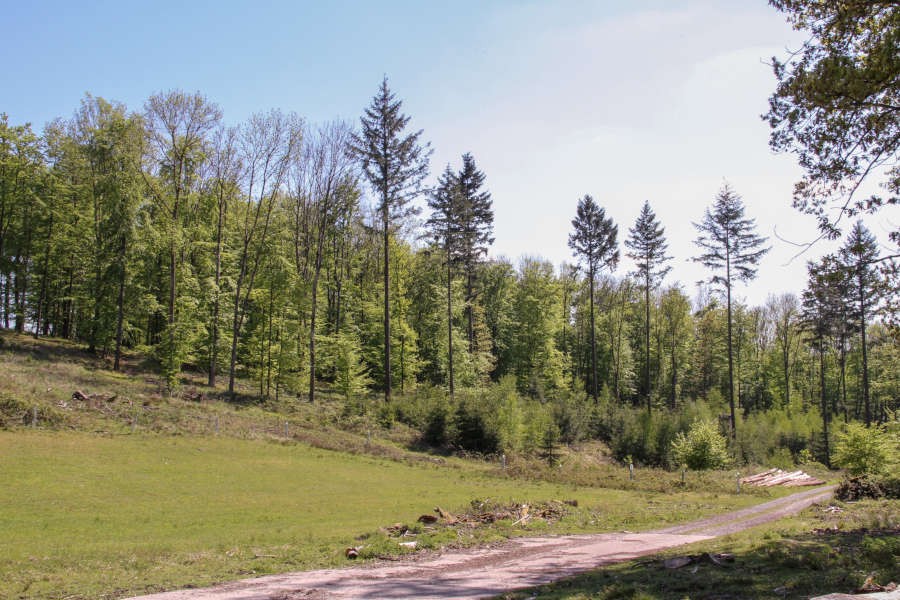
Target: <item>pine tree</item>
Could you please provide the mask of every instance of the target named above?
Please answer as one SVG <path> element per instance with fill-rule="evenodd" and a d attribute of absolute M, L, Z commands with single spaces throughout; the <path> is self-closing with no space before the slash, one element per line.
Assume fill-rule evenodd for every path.
<path fill-rule="evenodd" d="M 630 250 L 626 255 L 635 261 L 637 268 L 634 273 L 643 283 L 645 299 L 645 390 L 648 414 L 651 410 L 650 355 L 650 293 L 665 277 L 671 268 L 662 265 L 672 258 L 666 255 L 668 245 L 665 240 L 664 229 L 657 220 L 647 200 L 633 228 L 629 228 L 629 236 L 624 245 Z"/>
<path fill-rule="evenodd" d="M 771 248 L 763 246 L 767 239 L 755 234 L 755 220 L 744 217 L 744 206 L 740 196 L 726 183 L 717 195 L 711 210 L 707 208 L 702 222 L 693 224 L 701 234 L 694 242 L 702 249 L 702 254 L 693 260 L 716 272 L 725 271 L 722 275 L 716 273 L 707 280 L 713 285 L 723 286 L 726 297 L 729 387 L 729 402 L 731 417 L 732 436 L 736 438 L 736 421 L 734 395 L 734 377 L 732 327 L 732 288 L 734 280 L 749 282 L 756 277 L 758 263 Z"/>
<path fill-rule="evenodd" d="M 383 251 L 384 306 L 384 350 L 385 398 L 389 401 L 391 393 L 391 345 L 390 324 L 389 239 L 394 223 L 418 212 L 408 204 L 422 192 L 422 183 L 428 173 L 428 160 L 431 152 L 429 144 L 420 145 L 419 140 L 422 130 L 403 135 L 410 118 L 400 112 L 402 104 L 388 88 L 388 82 L 385 76 L 377 94 L 361 119 L 361 132 L 350 137 L 349 150 L 360 162 L 363 171 L 378 199 L 377 209 L 381 216 Z"/>
<path fill-rule="evenodd" d="M 595 278 L 600 270 L 605 267 L 611 270 L 618 264 L 619 252 L 617 245 L 618 226 L 613 223 L 612 218 L 606 218 L 605 209 L 598 206 L 590 195 L 586 195 L 578 203 L 576 216 L 572 223 L 574 230 L 570 235 L 568 244 L 579 261 L 586 266 L 588 271 L 590 306 L 590 321 L 592 380 L 592 393 L 596 404 L 598 397 L 597 364 L 594 307 L 594 288 Z"/>

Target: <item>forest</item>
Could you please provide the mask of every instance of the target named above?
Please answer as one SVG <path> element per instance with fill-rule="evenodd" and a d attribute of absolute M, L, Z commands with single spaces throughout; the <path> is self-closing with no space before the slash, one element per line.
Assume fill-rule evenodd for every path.
<path fill-rule="evenodd" d="M 414 131 L 386 77 L 359 122 L 308 123 L 296 114 L 275 110 L 255 114 L 244 123 L 228 124 L 216 103 L 201 94 L 174 90 L 151 95 L 140 111 L 87 94 L 71 118 L 56 119 L 39 132 L 0 116 L 0 325 L 8 331 L 77 341 L 119 370 L 124 351 L 147 357 L 162 376 L 168 394 L 177 393 L 181 371 L 203 372 L 210 386 L 227 385 L 227 396 L 249 402 L 308 403 L 324 391 L 342 397 L 347 414 L 368 415 L 382 424 L 398 420 L 419 428 L 430 445 L 487 454 L 504 451 L 535 452 L 552 445 L 600 438 L 619 458 L 672 467 L 671 442 L 698 419 L 717 423 L 738 462 L 830 461 L 829 431 L 853 421 L 874 425 L 892 420 L 900 404 L 900 343 L 895 322 L 895 268 L 861 220 L 851 227 L 839 252 L 809 262 L 807 287 L 801 296 L 773 292 L 763 306 L 747 306 L 732 289 L 739 282 L 751 282 L 771 242 L 759 234 L 737 191 L 725 184 L 697 224 L 697 260 L 709 269 L 709 279 L 693 294 L 669 276 L 665 227 L 691 227 L 690 223 L 660 223 L 648 202 L 635 223 L 614 223 L 592 196 L 572 200 L 571 264 L 554 265 L 536 255 L 513 260 L 488 255 L 494 239 L 489 177 L 467 152 L 428 188 L 430 148 L 422 131 Z M 622 254 L 637 264 L 633 273 L 618 269 Z"/>

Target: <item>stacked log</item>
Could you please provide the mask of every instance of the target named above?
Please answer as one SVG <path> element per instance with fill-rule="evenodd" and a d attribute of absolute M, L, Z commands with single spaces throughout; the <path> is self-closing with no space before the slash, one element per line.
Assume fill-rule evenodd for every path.
<path fill-rule="evenodd" d="M 776 468 L 768 470 L 758 474 L 740 479 L 742 484 L 764 487 L 778 486 L 793 487 L 822 485 L 826 482 L 813 477 L 805 473 L 801 470 L 790 472 L 786 472 Z"/>

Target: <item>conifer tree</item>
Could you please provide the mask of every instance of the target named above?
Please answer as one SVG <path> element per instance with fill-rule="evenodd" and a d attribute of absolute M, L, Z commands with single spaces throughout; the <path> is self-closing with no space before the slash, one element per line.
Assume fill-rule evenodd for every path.
<path fill-rule="evenodd" d="M 408 204 L 422 192 L 422 183 L 428 173 L 428 161 L 430 153 L 430 144 L 421 145 L 419 141 L 422 131 L 404 134 L 410 117 L 400 112 L 402 104 L 390 90 L 385 76 L 377 94 L 361 119 L 361 131 L 351 136 L 349 150 L 359 161 L 363 171 L 378 199 L 377 209 L 381 216 L 383 251 L 384 307 L 384 380 L 385 399 L 389 401 L 391 393 L 390 316 L 389 239 L 396 222 L 416 213 L 417 209 Z"/>
<path fill-rule="evenodd" d="M 871 426 L 872 415 L 870 403 L 870 394 L 867 346 L 867 318 L 878 303 L 880 275 L 874 264 L 878 260 L 879 251 L 876 240 L 869 230 L 858 220 L 838 254 L 838 259 L 842 268 L 848 275 L 855 303 L 853 313 L 858 322 L 861 339 L 863 399 L 864 403 L 866 427 Z"/>
<path fill-rule="evenodd" d="M 672 267 L 662 265 L 672 258 L 666 255 L 668 245 L 665 239 L 665 231 L 657 219 L 646 200 L 634 227 L 629 229 L 629 236 L 624 245 L 630 250 L 626 255 L 635 261 L 637 268 L 634 274 L 643 282 L 645 303 L 645 392 L 648 414 L 651 410 L 650 355 L 650 293 L 665 277 Z"/>
<path fill-rule="evenodd" d="M 726 183 L 718 193 L 711 209 L 707 208 L 702 222 L 693 224 L 700 234 L 695 243 L 702 251 L 701 255 L 693 259 L 716 273 L 707 280 L 713 285 L 724 288 L 726 299 L 729 389 L 732 436 L 736 438 L 736 421 L 734 395 L 734 378 L 732 324 L 732 287 L 735 280 L 748 282 L 755 278 L 758 264 L 771 247 L 763 247 L 767 239 L 755 234 L 755 220 L 744 217 L 744 205 L 739 195 Z"/>
<path fill-rule="evenodd" d="M 825 355 L 827 338 L 835 334 L 841 314 L 843 299 L 838 295 L 839 289 L 835 284 L 836 278 L 842 276 L 839 269 L 834 269 L 834 257 L 826 256 L 818 263 L 811 262 L 807 264 L 809 277 L 807 288 L 802 295 L 801 314 L 801 326 L 810 338 L 811 345 L 819 357 L 819 379 L 825 460 L 825 464 L 830 466 L 830 457 L 828 433 L 828 426 L 830 418 L 827 400 L 827 392 L 825 382 Z"/>
<path fill-rule="evenodd" d="M 476 167 L 474 159 L 470 153 L 462 155 L 463 165 L 457 176 L 460 198 L 458 217 L 460 240 L 459 254 L 466 279 L 466 295 L 468 327 L 469 352 L 474 353 L 474 337 L 472 303 L 474 302 L 474 282 L 478 263 L 487 252 L 487 248 L 493 243 L 493 212 L 490 192 L 482 189 L 486 176 Z"/>
<path fill-rule="evenodd" d="M 588 273 L 590 305 L 591 365 L 592 373 L 592 394 L 596 404 L 598 398 L 597 364 L 594 307 L 594 283 L 598 273 L 604 266 L 612 270 L 618 264 L 619 252 L 617 245 L 618 227 L 605 214 L 605 209 L 598 206 L 590 195 L 586 195 L 578 203 L 576 216 L 572 223 L 574 231 L 570 234 L 568 243 L 574 254 L 587 269 Z"/>
<path fill-rule="evenodd" d="M 454 370 L 452 308 L 452 289 L 453 265 L 459 259 L 460 233 L 460 206 L 462 197 L 458 178 L 448 165 L 439 179 L 438 184 L 428 199 L 428 206 L 433 211 L 426 224 L 436 244 L 443 248 L 445 257 L 448 342 L 448 385 L 450 397 L 454 397 Z"/>

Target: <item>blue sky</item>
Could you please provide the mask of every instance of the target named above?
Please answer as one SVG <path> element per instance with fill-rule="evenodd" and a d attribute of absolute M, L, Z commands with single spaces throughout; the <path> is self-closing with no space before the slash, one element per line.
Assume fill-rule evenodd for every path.
<path fill-rule="evenodd" d="M 237 123 L 252 113 L 274 107 L 295 111 L 312 123 L 339 117 L 356 121 L 386 73 L 413 124 L 433 146 L 432 172 L 437 175 L 449 161 L 458 167 L 460 154 L 470 151 L 486 175 L 496 210 L 494 255 L 540 255 L 557 263 L 572 259 L 566 241 L 578 199 L 589 192 L 618 222 L 622 241 L 646 199 L 667 229 L 674 269 L 668 281 L 680 280 L 690 295 L 706 272 L 688 259 L 695 254 L 693 227 L 725 179 L 740 193 L 763 235 L 773 236 L 773 248 L 753 285 L 737 291 L 753 304 L 762 303 L 769 292 L 801 290 L 806 281 L 805 262 L 835 247 L 821 242 L 804 256 L 791 260 L 797 249 L 774 238 L 774 232 L 799 243 L 815 238 L 814 222 L 790 208 L 791 185 L 800 175 L 792 157 L 769 152 L 767 124 L 759 120 L 775 82 L 765 61 L 802 40 L 765 1 L 722 0 L 685 2 L 463 1 L 450 4 L 435 2 L 5 2 L 4 63 L 0 108 L 13 123 L 32 122 L 38 130 L 51 118 L 71 116 L 86 91 L 139 110 L 150 93 L 173 88 L 201 91 L 222 107 L 227 121 Z M 869 227 L 881 238 L 900 221 L 897 210 L 868 220 Z"/>

